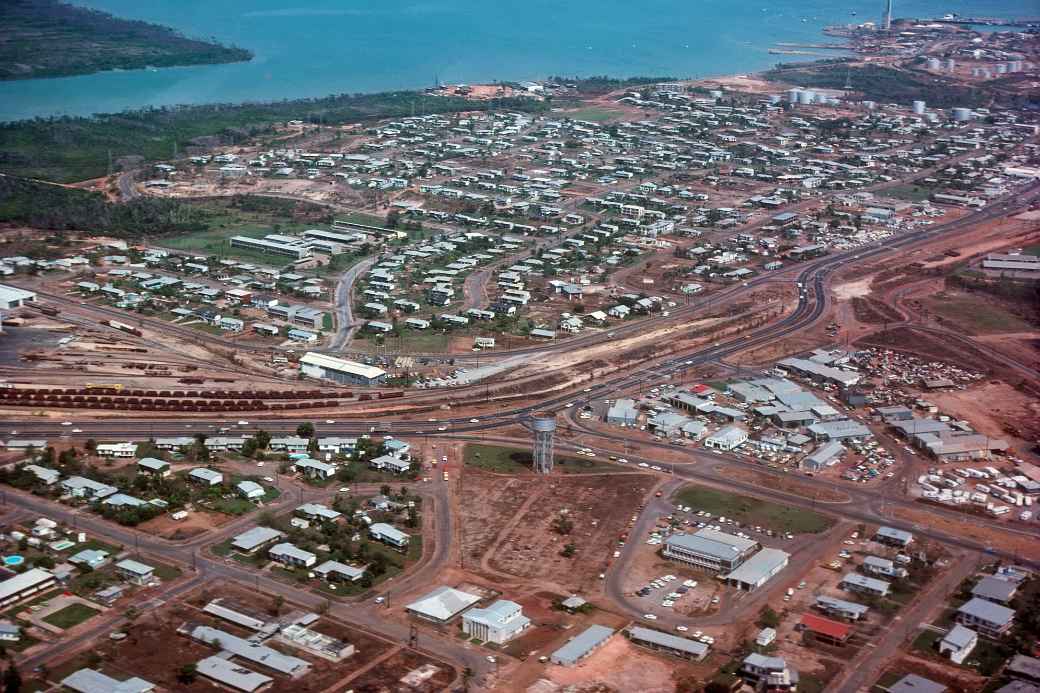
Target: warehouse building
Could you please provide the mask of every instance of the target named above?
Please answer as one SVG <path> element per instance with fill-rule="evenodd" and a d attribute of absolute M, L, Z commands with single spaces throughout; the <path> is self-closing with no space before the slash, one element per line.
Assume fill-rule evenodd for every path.
<path fill-rule="evenodd" d="M 326 379 L 341 383 L 371 386 L 376 386 L 384 382 L 386 378 L 386 372 L 376 367 L 308 351 L 300 360 L 300 370 L 303 375 L 318 379 Z"/>
<path fill-rule="evenodd" d="M 613 629 L 600 625 L 592 625 L 551 654 L 550 659 L 552 663 L 563 666 L 573 666 L 607 642 L 614 633 Z"/>
<path fill-rule="evenodd" d="M 231 247 L 243 248 L 269 254 L 275 254 L 289 257 L 295 260 L 300 260 L 310 257 L 312 253 L 303 239 L 287 236 L 272 234 L 259 239 L 240 235 L 231 237 L 230 242 Z"/>
<path fill-rule="evenodd" d="M 771 548 L 764 548 L 743 563 L 735 570 L 725 575 L 724 578 L 727 583 L 744 591 L 752 591 L 762 586 L 771 578 L 783 570 L 788 564 L 790 555 L 783 551 Z"/>
<path fill-rule="evenodd" d="M 709 528 L 703 528 L 692 534 L 677 534 L 666 538 L 663 555 L 667 558 L 689 564 L 711 572 L 720 573 L 730 573 L 734 571 L 757 551 L 761 547 L 757 542 Z"/>
<path fill-rule="evenodd" d="M 435 589 L 418 600 L 406 606 L 406 611 L 419 618 L 436 623 L 445 624 L 463 611 L 480 601 L 481 597 L 445 586 Z"/>
<path fill-rule="evenodd" d="M 8 285 L 0 284 L 0 310 L 11 310 L 36 301 L 36 293 Z"/>
<path fill-rule="evenodd" d="M 653 650 L 666 652 L 675 656 L 696 661 L 702 661 L 709 651 L 709 646 L 703 643 L 674 635 L 638 626 L 632 626 L 625 632 L 631 642 Z"/>
<path fill-rule="evenodd" d="M 273 683 L 272 678 L 230 662 L 219 656 L 210 656 L 199 661 L 196 666 L 197 672 L 201 675 L 212 680 L 222 686 L 245 693 L 252 693 L 263 690 Z"/>

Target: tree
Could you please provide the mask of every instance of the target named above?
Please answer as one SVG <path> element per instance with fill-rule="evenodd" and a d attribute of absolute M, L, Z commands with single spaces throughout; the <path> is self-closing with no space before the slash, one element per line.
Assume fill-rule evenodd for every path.
<path fill-rule="evenodd" d="M 758 625 L 764 628 L 775 628 L 779 626 L 781 618 L 771 607 L 767 606 L 761 611 L 758 622 Z"/>
<path fill-rule="evenodd" d="M 93 438 L 88 438 L 85 442 L 84 446 L 87 451 L 91 453 L 95 453 L 97 444 Z"/>
<path fill-rule="evenodd" d="M 273 604 L 273 610 L 275 615 L 279 615 L 284 607 L 285 602 L 285 598 L 281 595 L 277 595 L 274 599 Z"/>
<path fill-rule="evenodd" d="M 180 683 L 189 684 L 193 683 L 196 679 L 197 675 L 197 665 L 191 661 L 181 666 L 177 673 L 176 678 Z"/>
<path fill-rule="evenodd" d="M 389 497 L 391 493 L 391 487 L 387 484 L 383 484 L 380 488 L 380 494 L 386 497 Z"/>
<path fill-rule="evenodd" d="M 307 422 L 299 424 L 296 430 L 296 436 L 303 438 L 311 438 L 315 432 L 315 428 L 313 423 Z"/>
<path fill-rule="evenodd" d="M 271 438 L 271 434 L 265 430 L 261 429 L 254 434 L 253 438 L 255 439 L 258 449 L 264 450 L 268 448 Z"/>
<path fill-rule="evenodd" d="M 371 574 L 368 571 L 364 572 L 359 581 L 362 587 L 366 588 L 366 589 L 371 587 L 373 583 L 373 579 Z"/>
<path fill-rule="evenodd" d="M 573 521 L 567 516 L 563 514 L 559 514 L 554 520 L 552 524 L 552 529 L 559 534 L 564 535 L 570 534 L 573 530 Z"/>
<path fill-rule="evenodd" d="M 11 662 L 4 673 L 3 681 L 4 687 L 4 693 L 20 693 L 22 686 L 22 678 L 15 665 Z"/>
<path fill-rule="evenodd" d="M 560 555 L 566 558 L 573 557 L 576 553 L 576 546 L 572 543 L 567 543 L 564 547 L 560 553 Z"/>
<path fill-rule="evenodd" d="M 258 447 L 256 440 L 253 438 L 248 438 L 244 443 L 241 451 L 243 456 L 252 458 L 256 454 Z"/>

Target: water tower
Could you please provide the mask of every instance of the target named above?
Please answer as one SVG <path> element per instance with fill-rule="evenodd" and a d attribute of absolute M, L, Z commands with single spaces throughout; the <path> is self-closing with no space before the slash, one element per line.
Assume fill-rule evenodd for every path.
<path fill-rule="evenodd" d="M 546 474 L 551 473 L 553 469 L 553 441 L 556 428 L 556 420 L 554 414 L 545 412 L 532 415 L 532 428 L 534 433 L 533 450 L 533 468 L 537 473 Z"/>

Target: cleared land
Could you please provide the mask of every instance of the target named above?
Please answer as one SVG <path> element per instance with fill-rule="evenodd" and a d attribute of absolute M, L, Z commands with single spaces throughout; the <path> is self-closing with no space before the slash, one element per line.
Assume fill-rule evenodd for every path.
<path fill-rule="evenodd" d="M 675 497 L 680 504 L 691 507 L 696 511 L 705 511 L 733 519 L 744 524 L 758 525 L 777 531 L 797 534 L 822 532 L 834 524 L 833 520 L 820 514 L 807 510 L 785 506 L 772 502 L 699 486 L 687 486 L 680 490 Z"/>
<path fill-rule="evenodd" d="M 533 456 L 530 451 L 499 446 L 476 444 L 467 444 L 464 455 L 464 465 L 500 474 L 519 474 L 532 472 Z M 620 470 L 616 466 L 591 458 L 554 456 L 554 467 L 564 473 L 607 473 Z"/>

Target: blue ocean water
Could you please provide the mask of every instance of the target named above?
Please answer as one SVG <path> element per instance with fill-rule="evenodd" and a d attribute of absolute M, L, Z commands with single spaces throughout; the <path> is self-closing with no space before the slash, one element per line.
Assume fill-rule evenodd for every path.
<path fill-rule="evenodd" d="M 800 58 L 767 53 L 778 42 L 834 41 L 819 32 L 826 25 L 878 20 L 884 0 L 497 0 L 173 0 L 71 0 L 118 16 L 162 23 L 193 37 L 211 38 L 251 49 L 257 56 L 249 63 L 104 73 L 66 78 L 0 82 L 0 121 L 62 114 L 83 115 L 150 106 L 196 103 L 258 101 L 423 87 L 435 84 L 547 78 L 552 75 L 664 75 L 692 77 L 743 73 Z M 938 16 L 948 12 L 976 16 L 1011 17 L 1039 13 L 1033 0 L 898 0 L 894 16 Z"/>

